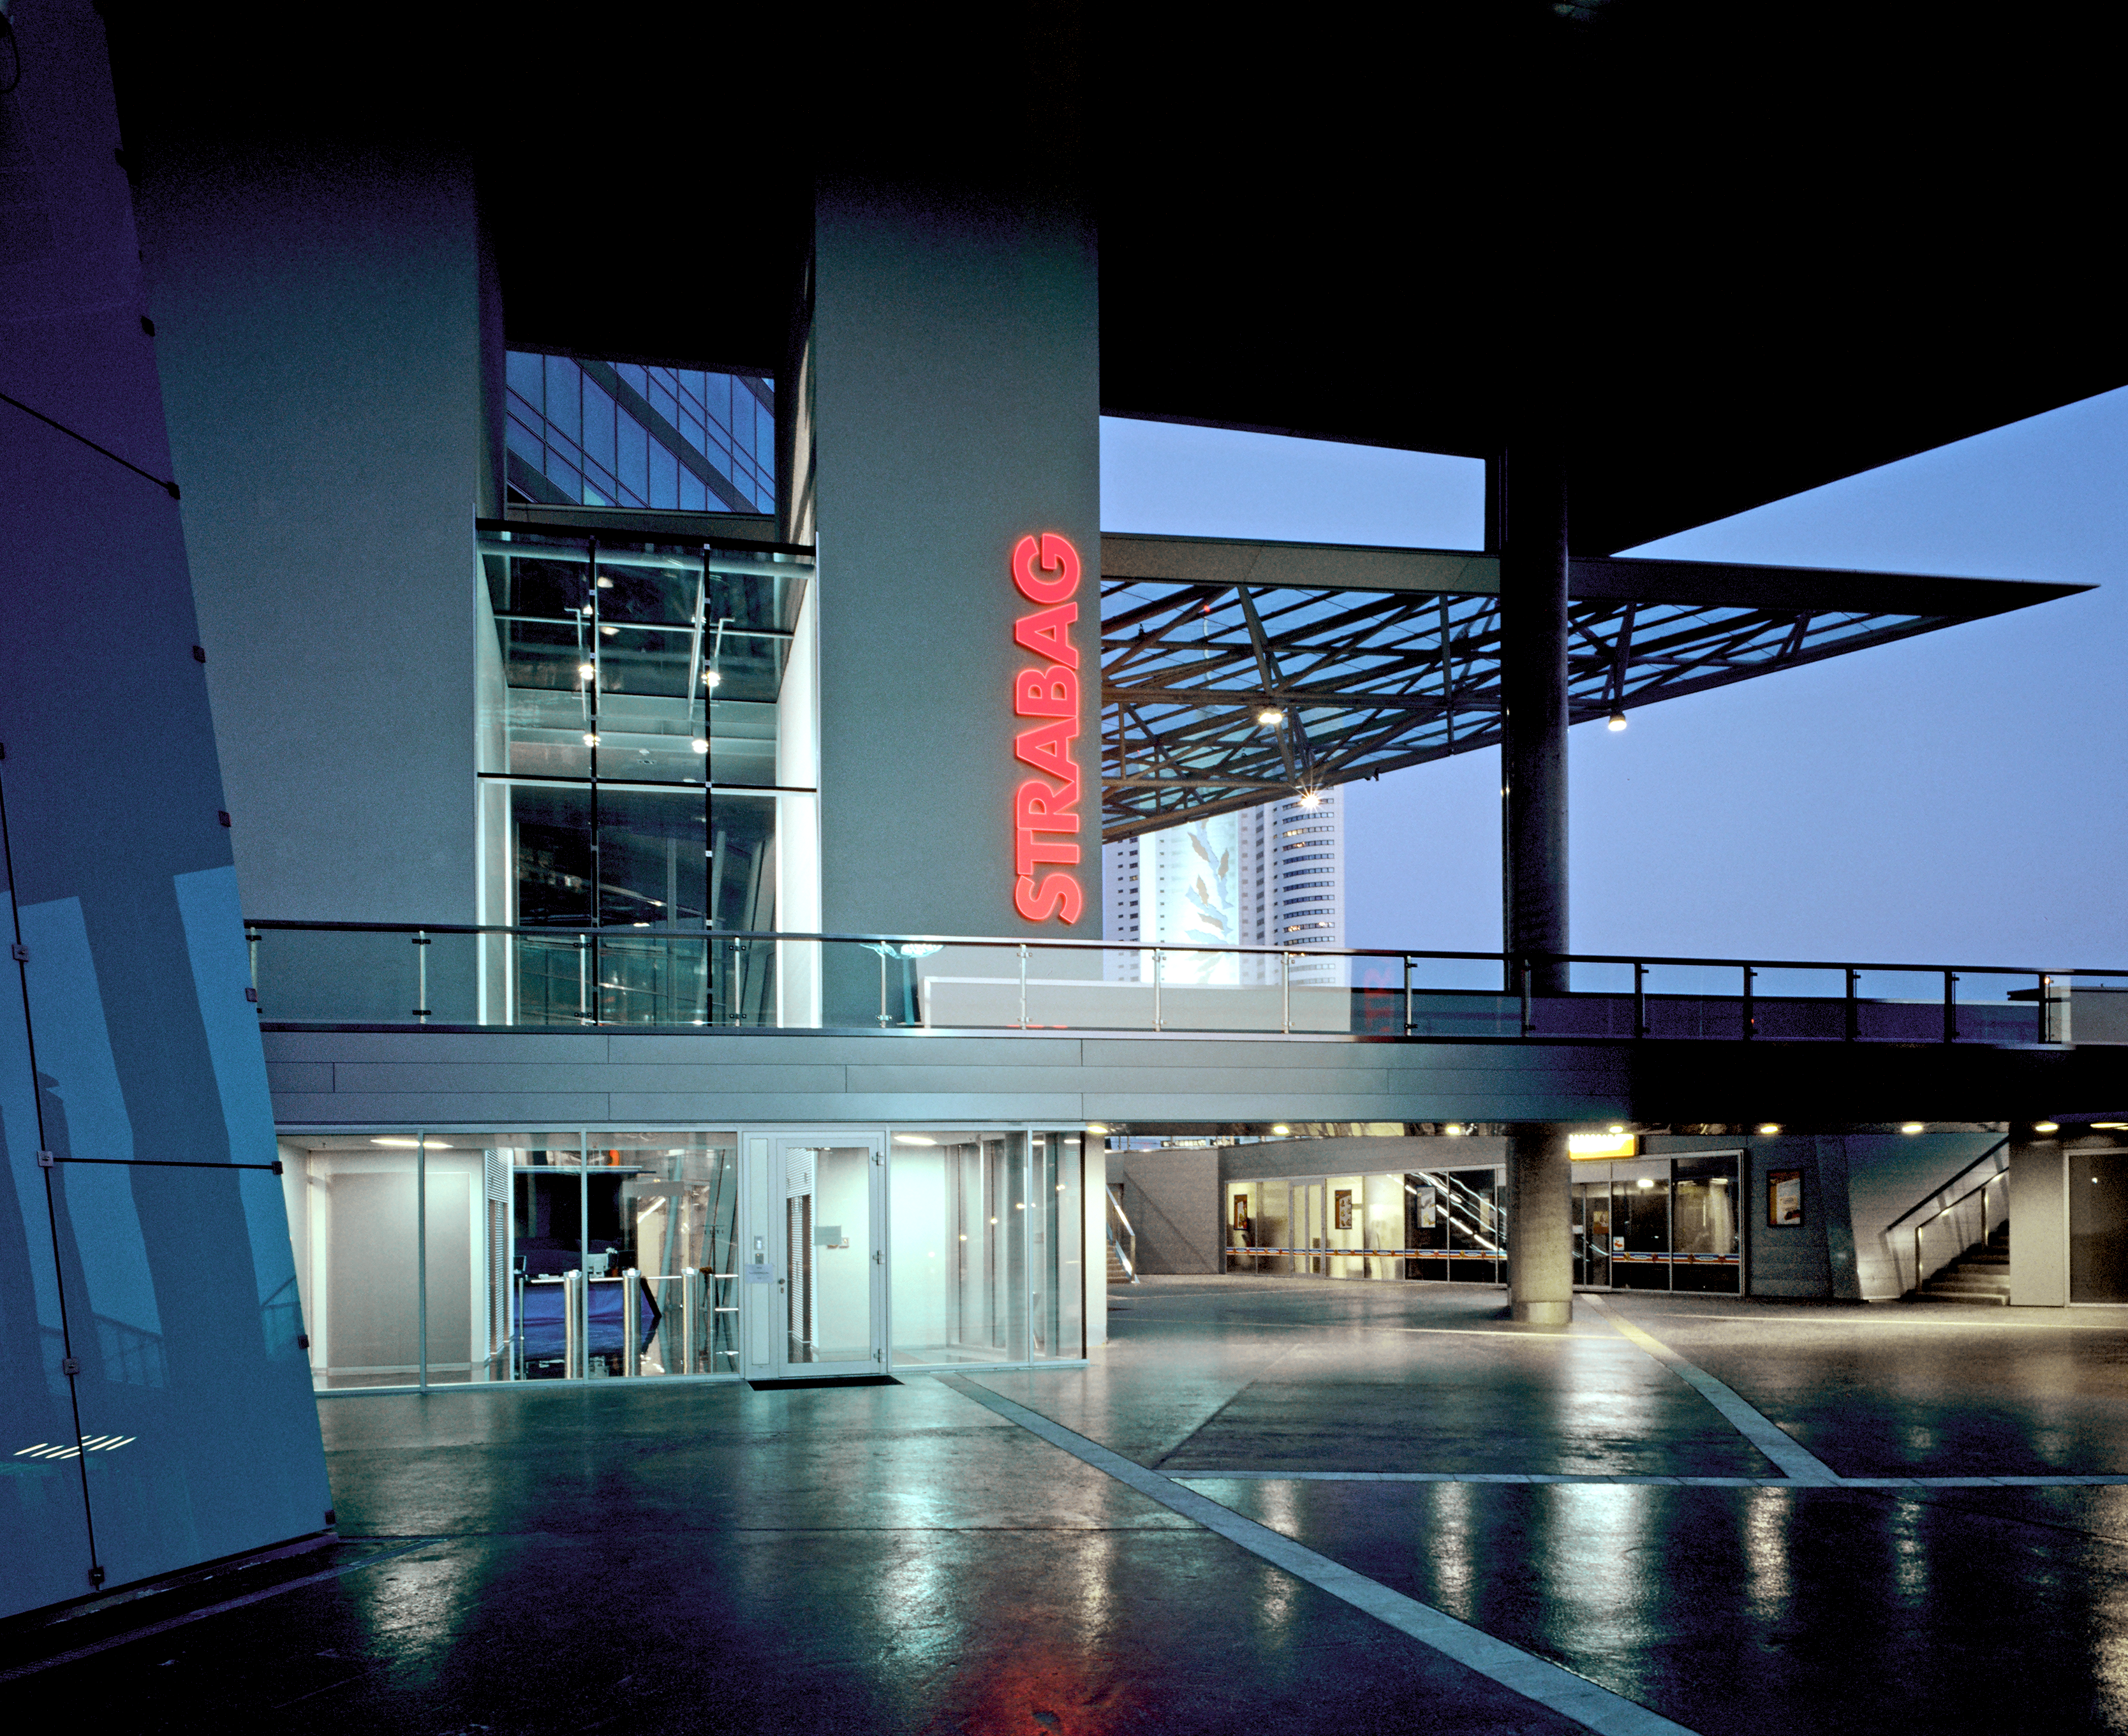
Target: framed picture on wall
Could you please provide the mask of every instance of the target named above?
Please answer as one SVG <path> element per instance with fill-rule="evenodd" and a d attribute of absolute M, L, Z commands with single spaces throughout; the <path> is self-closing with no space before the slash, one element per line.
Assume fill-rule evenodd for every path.
<path fill-rule="evenodd" d="M 1798 1169 L 1779 1169 L 1768 1172 L 1768 1223 L 1769 1226 L 1799 1226 L 1803 1223 L 1803 1181 L 1802 1172 Z"/>
<path fill-rule="evenodd" d="M 1232 1201 L 1232 1216 L 1233 1227 L 1238 1230 L 1246 1230 L 1249 1224 L 1248 1198 L 1245 1193 L 1236 1193 Z"/>
<path fill-rule="evenodd" d="M 1350 1230 L 1352 1226 L 1352 1190 L 1340 1189 L 1334 1192 L 1334 1227 L 1340 1230 Z"/>

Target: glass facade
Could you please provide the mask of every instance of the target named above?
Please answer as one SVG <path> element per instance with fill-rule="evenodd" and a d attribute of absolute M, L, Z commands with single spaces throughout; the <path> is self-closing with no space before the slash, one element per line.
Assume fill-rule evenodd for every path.
<path fill-rule="evenodd" d="M 1506 1274 L 1503 1176 L 1496 1167 L 1230 1181 L 1225 1186 L 1227 1270 L 1355 1278 L 1499 1283 Z"/>
<path fill-rule="evenodd" d="M 762 1024 L 777 1022 L 785 957 L 773 944 L 712 937 L 815 925 L 818 883 L 812 871 L 815 766 L 808 560 L 770 553 L 550 534 L 515 527 L 483 533 L 479 547 L 494 628 L 482 685 L 481 757 L 485 920 L 529 931 L 482 965 L 488 1018 L 501 1007 L 515 1023 Z"/>
<path fill-rule="evenodd" d="M 854 1135 L 846 1140 L 739 1131 L 450 1131 L 284 1136 L 279 1150 L 313 1383 L 319 1392 L 529 1381 L 798 1373 L 1070 1359 L 1084 1356 L 1086 1268 L 1081 1135 L 1019 1129 Z"/>
<path fill-rule="evenodd" d="M 511 352 L 506 364 L 506 471 L 511 497 L 528 503 L 760 514 L 776 510 L 773 382 L 765 377 Z"/>
<path fill-rule="evenodd" d="M 1572 1207 L 1575 1280 L 1577 1286 L 1737 1294 L 1742 1288 L 1740 1153 L 1683 1154 L 1674 1158 L 1575 1164 Z"/>

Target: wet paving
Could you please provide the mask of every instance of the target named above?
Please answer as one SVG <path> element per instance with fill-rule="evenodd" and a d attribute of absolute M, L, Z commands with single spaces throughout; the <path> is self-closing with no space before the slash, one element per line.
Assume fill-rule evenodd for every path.
<path fill-rule="evenodd" d="M 928 1376 L 894 1386 L 758 1392 L 739 1385 L 606 1387 L 332 1399 L 321 1406 L 344 1547 L 301 1563 L 306 1582 L 7 1683 L 7 1691 L 94 1705 L 112 1729 L 272 1727 L 419 1732 L 705 1731 L 1570 1731 L 1580 1726 L 1250 1552 Z M 980 1377 L 986 1387 L 1344 1566 L 1699 1732 L 2128 1729 L 2128 1486 L 1794 1487 L 1683 1381 L 1584 1303 L 1570 1329 L 1537 1331 L 1502 1321 L 1499 1292 L 1474 1287 L 1210 1279 L 1153 1281 L 1118 1293 L 1112 1343 L 1088 1368 Z M 1849 1477 L 2128 1475 L 2128 1323 L 2105 1311 L 1771 1305 L 1703 1297 L 1622 1297 L 1612 1306 Z"/>

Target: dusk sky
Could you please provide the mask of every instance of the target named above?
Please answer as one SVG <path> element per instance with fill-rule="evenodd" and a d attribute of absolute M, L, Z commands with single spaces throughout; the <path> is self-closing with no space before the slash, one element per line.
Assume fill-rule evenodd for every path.
<path fill-rule="evenodd" d="M 2080 967 L 2128 966 L 2128 390 L 2097 397 L 1632 551 L 1651 555 L 2097 584 L 2098 591 L 1634 712 L 1625 732 L 1578 725 L 1570 734 L 1572 930 L 1575 951 Z M 1103 524 L 1107 530 L 1444 548 L 1478 546 L 1482 513 L 1482 469 L 1471 461 L 1107 418 L 1103 420 Z M 1499 755 L 1489 750 L 1348 785 L 1347 944 L 1480 950 L 1500 946 Z"/>

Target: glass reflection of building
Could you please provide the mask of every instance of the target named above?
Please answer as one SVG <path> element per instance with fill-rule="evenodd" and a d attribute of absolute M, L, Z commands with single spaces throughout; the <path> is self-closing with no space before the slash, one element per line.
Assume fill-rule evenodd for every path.
<path fill-rule="evenodd" d="M 479 711 L 483 921 L 522 932 L 480 965 L 487 1013 L 527 1024 L 606 1022 L 705 1025 L 772 1023 L 810 991 L 810 963 L 772 945 L 710 937 L 816 924 L 817 904 L 810 558 L 759 545 L 758 523 L 685 522 L 646 538 L 641 519 L 583 530 L 515 519 L 482 524 L 479 546 L 492 634 L 482 634 Z M 773 509 L 772 387 L 752 377 L 512 354 L 509 472 L 515 496 L 587 505 L 754 512 Z"/>

